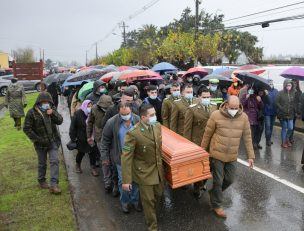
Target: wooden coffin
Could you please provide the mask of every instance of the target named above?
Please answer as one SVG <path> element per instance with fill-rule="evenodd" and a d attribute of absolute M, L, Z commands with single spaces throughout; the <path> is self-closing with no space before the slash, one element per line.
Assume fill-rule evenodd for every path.
<path fill-rule="evenodd" d="M 210 166 L 209 161 L 209 154 L 202 148 L 176 133 L 172 131 L 164 126 L 162 126 L 162 156 L 164 163 L 165 177 L 168 183 L 173 189 L 193 183 L 207 179 L 211 178 Z"/>

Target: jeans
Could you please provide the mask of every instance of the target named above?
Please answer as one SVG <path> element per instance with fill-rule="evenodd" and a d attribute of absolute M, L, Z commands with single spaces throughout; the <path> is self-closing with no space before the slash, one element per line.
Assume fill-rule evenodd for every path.
<path fill-rule="evenodd" d="M 297 117 L 296 116 L 293 120 L 293 128 L 289 137 L 289 141 L 292 142 L 293 142 L 294 139 L 293 138 L 295 127 Z"/>
<path fill-rule="evenodd" d="M 50 185 L 53 186 L 57 185 L 59 181 L 59 166 L 58 149 L 58 145 L 54 142 L 52 142 L 48 148 L 35 147 L 38 157 L 38 181 L 40 184 L 46 181 L 46 177 L 45 177 L 47 169 L 47 154 L 49 154 L 50 170 L 51 179 L 50 180 Z"/>
<path fill-rule="evenodd" d="M 118 175 L 118 184 L 120 195 L 120 201 L 122 205 L 126 205 L 130 203 L 131 203 L 136 206 L 138 205 L 139 199 L 139 188 L 137 184 L 133 182 L 132 184 L 132 188 L 131 192 L 124 191 L 122 188 L 122 166 L 117 164 L 116 166 Z"/>
<path fill-rule="evenodd" d="M 293 129 L 293 120 L 291 119 L 283 119 L 281 120 L 280 121 L 282 129 L 281 134 L 282 143 L 286 142 L 287 140 L 288 142 Z"/>
<path fill-rule="evenodd" d="M 234 182 L 236 169 L 237 162 L 236 161 L 230 162 L 223 162 L 219 160 L 212 158 L 210 160 L 212 169 L 213 181 L 213 187 L 210 193 L 211 197 L 211 202 L 212 206 L 214 209 L 218 208 L 222 208 L 223 200 L 223 191 L 224 191 Z"/>
<path fill-rule="evenodd" d="M 266 116 L 264 117 L 265 119 L 265 133 L 266 141 L 269 142 L 271 141 L 272 134 L 275 120 L 276 116 Z"/>

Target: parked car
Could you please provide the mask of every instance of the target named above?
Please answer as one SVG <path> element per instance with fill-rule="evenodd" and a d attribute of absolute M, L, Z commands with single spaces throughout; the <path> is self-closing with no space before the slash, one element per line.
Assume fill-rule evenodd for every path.
<path fill-rule="evenodd" d="M 18 82 L 22 84 L 25 90 L 33 90 L 40 91 L 40 80 L 18 80 Z M 15 76 L 11 75 L 6 75 L 4 76 L 0 76 L 0 94 L 1 96 L 5 96 L 6 94 L 8 85 L 11 83 L 11 79 Z"/>

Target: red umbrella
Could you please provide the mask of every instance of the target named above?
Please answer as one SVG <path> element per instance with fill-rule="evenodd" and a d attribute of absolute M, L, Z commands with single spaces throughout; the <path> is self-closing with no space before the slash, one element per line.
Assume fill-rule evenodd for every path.
<path fill-rule="evenodd" d="M 199 75 L 201 78 L 207 75 L 208 75 L 208 70 L 204 69 L 206 68 L 200 67 L 194 67 L 189 69 L 188 69 L 186 73 L 182 76 L 182 78 L 189 77 L 187 76 Z"/>
<path fill-rule="evenodd" d="M 153 71 L 149 70 L 134 70 L 134 71 L 123 74 L 117 79 L 122 80 L 128 81 L 141 80 L 148 80 L 153 78 L 155 81 L 155 77 L 156 78 L 161 80 L 162 79 L 160 75 L 157 73 Z"/>
<path fill-rule="evenodd" d="M 257 75 L 259 75 L 265 72 L 265 69 L 259 66 L 250 64 L 246 64 L 248 65 L 244 65 L 235 70 L 233 73 L 243 73 L 245 72 Z"/>
<path fill-rule="evenodd" d="M 121 71 L 132 70 L 136 70 L 136 68 L 128 66 L 122 66 L 118 67 L 118 70 Z"/>
<path fill-rule="evenodd" d="M 118 73 L 121 73 L 119 72 L 114 72 L 116 71 L 107 73 L 100 78 L 100 80 L 101 80 L 108 83 L 113 77 L 115 75 Z"/>

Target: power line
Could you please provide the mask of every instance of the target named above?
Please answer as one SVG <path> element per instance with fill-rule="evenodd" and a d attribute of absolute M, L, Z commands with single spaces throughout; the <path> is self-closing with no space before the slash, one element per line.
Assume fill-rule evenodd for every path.
<path fill-rule="evenodd" d="M 296 10 L 303 9 L 304 7 L 304 6 L 302 7 L 300 7 L 287 10 L 277 12 L 273 13 L 260 16 L 248 19 L 241 20 L 234 22 L 230 22 L 226 24 L 230 24 L 242 22 L 255 19 L 264 17 L 269 16 L 276 15 L 282 13 L 284 13 Z"/>
<path fill-rule="evenodd" d="M 151 7 L 155 5 L 156 3 L 160 1 L 161 0 L 153 0 L 151 1 L 145 5 L 140 9 L 134 12 L 134 13 L 127 17 L 121 20 L 120 22 L 124 21 L 125 22 L 129 21 L 133 19 L 150 8 Z M 119 26 L 119 23 L 117 23 L 105 36 L 96 42 L 94 42 L 88 50 L 89 51 L 94 47 L 97 42 L 102 42 L 112 35 Z"/>
<path fill-rule="evenodd" d="M 304 19 L 304 14 L 300 14 L 302 15 L 297 15 L 289 17 L 281 18 L 270 20 L 259 22 L 252 23 L 240 25 L 231 26 L 229 27 L 225 27 L 224 30 L 232 30 L 244 28 L 249 27 L 260 25 L 266 25 L 272 23 L 288 21 L 303 19 Z"/>
<path fill-rule="evenodd" d="M 253 16 L 259 14 L 265 13 L 273 11 L 280 9 L 286 8 L 288 7 L 297 5 L 302 4 L 304 3 L 304 1 L 300 1 L 302 2 L 293 3 L 293 4 L 286 5 L 279 7 L 266 10 L 254 13 L 253 13 L 246 15 L 230 19 L 229 19 L 223 22 L 226 22 L 234 20 L 243 18 Z"/>

